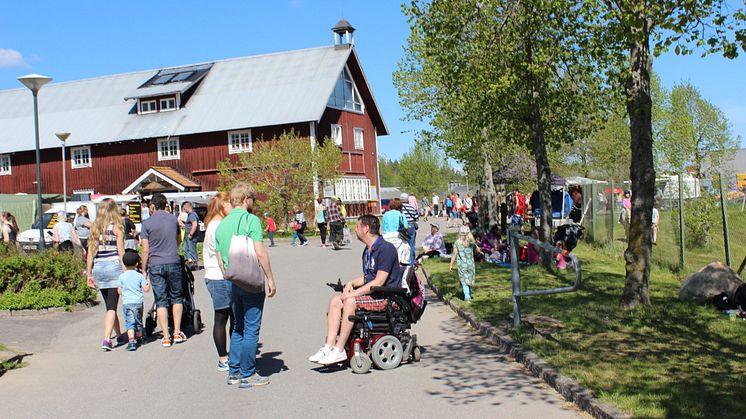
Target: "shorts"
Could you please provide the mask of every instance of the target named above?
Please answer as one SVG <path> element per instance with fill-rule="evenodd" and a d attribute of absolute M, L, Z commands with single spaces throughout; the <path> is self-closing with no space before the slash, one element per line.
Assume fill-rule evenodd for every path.
<path fill-rule="evenodd" d="M 212 299 L 214 310 L 216 311 L 230 308 L 231 304 L 231 296 L 232 282 L 225 280 L 214 280 L 206 278 L 205 281 L 207 288 L 210 293 Z"/>
<path fill-rule="evenodd" d="M 142 319 L 143 315 L 143 304 L 124 304 L 123 308 L 126 330 L 132 330 L 136 332 L 144 330 L 143 329 Z"/>
<path fill-rule="evenodd" d="M 388 300 L 384 298 L 380 299 L 375 298 L 369 295 L 364 295 L 355 297 L 356 308 L 369 311 L 382 311 L 386 309 L 387 303 Z"/>
<path fill-rule="evenodd" d="M 155 304 L 157 308 L 169 307 L 175 304 L 183 304 L 182 269 L 180 264 L 176 263 L 172 264 L 156 265 L 148 267 L 148 270 L 155 300 Z"/>
<path fill-rule="evenodd" d="M 101 294 L 107 311 L 116 311 L 118 306 L 119 296 L 117 288 L 105 288 L 100 290 Z"/>

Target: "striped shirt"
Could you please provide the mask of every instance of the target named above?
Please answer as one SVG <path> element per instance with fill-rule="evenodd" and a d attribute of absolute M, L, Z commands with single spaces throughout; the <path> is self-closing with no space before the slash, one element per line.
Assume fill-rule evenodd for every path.
<path fill-rule="evenodd" d="M 419 216 L 417 209 L 412 206 L 408 204 L 404 204 L 403 203 L 401 212 L 404 214 L 408 222 L 411 224 L 415 223 L 418 220 Z"/>
<path fill-rule="evenodd" d="M 110 224 L 105 232 L 99 239 L 98 250 L 96 254 L 95 259 L 99 261 L 108 260 L 118 260 L 117 239 L 113 229 L 115 225 Z"/>

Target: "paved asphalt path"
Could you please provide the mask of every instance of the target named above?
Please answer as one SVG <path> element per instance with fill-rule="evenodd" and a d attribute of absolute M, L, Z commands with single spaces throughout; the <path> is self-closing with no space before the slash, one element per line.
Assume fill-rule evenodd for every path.
<path fill-rule="evenodd" d="M 226 374 L 216 371 L 216 354 L 211 336 L 212 308 L 201 270 L 196 276 L 196 301 L 205 318 L 206 330 L 183 344 L 163 349 L 157 340 L 129 353 L 121 347 L 107 353 L 99 349 L 103 312 L 101 305 L 81 312 L 0 319 L 0 342 L 33 354 L 25 358 L 29 366 L 0 376 L 0 418 L 49 417 L 210 417 L 214 418 L 257 417 L 265 418 L 286 417 L 461 417 L 558 418 L 583 416 L 573 406 L 479 337 L 447 307 L 431 297 L 423 318 L 413 328 L 423 349 L 422 362 L 387 371 L 373 370 L 369 374 L 357 375 L 348 370 L 328 369 L 306 361 L 324 341 L 326 304 L 333 291 L 323 284 L 340 278 L 344 281 L 359 274 L 362 245 L 357 242 L 338 251 L 320 248 L 317 237 L 306 248 L 290 247 L 287 240 L 269 250 L 278 288 L 276 297 L 266 301 L 258 359 L 259 372 L 270 377 L 270 386 L 246 389 L 226 385 Z"/>

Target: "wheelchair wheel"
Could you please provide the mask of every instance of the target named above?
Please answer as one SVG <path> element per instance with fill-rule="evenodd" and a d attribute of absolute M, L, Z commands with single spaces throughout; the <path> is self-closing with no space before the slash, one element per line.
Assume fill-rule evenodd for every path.
<path fill-rule="evenodd" d="M 354 355 L 350 360 L 350 366 L 353 372 L 357 374 L 364 374 L 369 372 L 372 365 L 372 361 L 369 355 L 364 353 L 360 353 L 362 354 Z"/>
<path fill-rule="evenodd" d="M 412 358 L 414 362 L 420 362 L 421 360 L 421 348 L 418 346 L 416 346 L 412 351 Z"/>
<path fill-rule="evenodd" d="M 372 360 L 376 367 L 385 370 L 396 368 L 402 361 L 403 355 L 403 348 L 401 343 L 395 336 L 388 335 L 381 338 L 373 345 L 372 352 Z"/>

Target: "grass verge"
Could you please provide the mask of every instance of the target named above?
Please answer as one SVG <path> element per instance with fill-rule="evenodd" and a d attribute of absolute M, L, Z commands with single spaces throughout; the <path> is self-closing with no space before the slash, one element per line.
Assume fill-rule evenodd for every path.
<path fill-rule="evenodd" d="M 679 278 L 667 270 L 656 268 L 651 271 L 650 292 L 653 308 L 628 311 L 621 310 L 618 303 L 624 283 L 624 265 L 622 260 L 582 244 L 573 252 L 582 260 L 583 283 L 580 292 L 523 298 L 523 315 L 546 316 L 560 321 L 561 327 L 553 329 L 550 336 L 530 332 L 528 328 L 508 331 L 526 348 L 533 351 L 567 375 L 593 391 L 601 401 L 612 404 L 636 417 L 648 418 L 681 417 L 741 417 L 746 408 L 746 399 L 741 397 L 746 381 L 746 322 L 729 320 L 710 306 L 678 301 Z M 512 312 L 510 270 L 487 264 L 478 264 L 472 305 L 462 305 L 482 320 L 497 325 L 503 324 Z M 568 285 L 575 279 L 571 271 L 555 275 L 537 266 L 521 269 L 523 289 L 538 289 Z M 463 298 L 455 272 L 448 273 L 448 259 L 432 259 L 426 262 L 431 281 L 448 297 Z"/>

